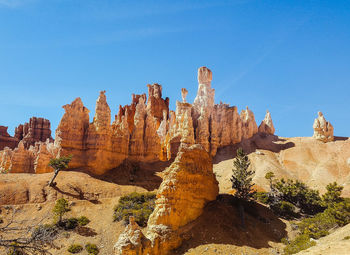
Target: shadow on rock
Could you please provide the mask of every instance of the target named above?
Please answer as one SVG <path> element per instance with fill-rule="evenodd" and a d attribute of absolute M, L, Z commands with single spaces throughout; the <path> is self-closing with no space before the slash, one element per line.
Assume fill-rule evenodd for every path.
<path fill-rule="evenodd" d="M 248 155 L 258 149 L 268 150 L 277 153 L 284 150 L 294 147 L 296 145 L 292 142 L 288 142 L 286 140 L 274 135 L 270 135 L 259 133 L 253 136 L 252 138 L 243 140 L 239 143 L 219 148 L 216 155 L 213 160 L 213 163 L 218 163 L 222 161 L 234 158 L 236 156 L 236 152 L 238 148 L 242 148 Z"/>
<path fill-rule="evenodd" d="M 219 195 L 216 201 L 210 202 L 204 209 L 204 213 L 197 219 L 188 226 L 185 227 L 191 229 L 183 234 L 184 241 L 180 247 L 172 252 L 175 254 L 183 254 L 190 249 L 201 245 L 210 244 L 225 244 L 239 246 L 249 246 L 257 249 L 270 247 L 269 241 L 278 242 L 287 235 L 286 229 L 286 225 L 266 207 L 254 202 L 245 203 L 245 213 L 246 229 L 242 228 L 237 206 L 238 202 L 232 195 Z"/>
<path fill-rule="evenodd" d="M 147 189 L 148 191 L 152 191 L 158 188 L 162 181 L 160 174 L 163 170 L 171 164 L 171 161 L 165 162 L 160 161 L 152 163 L 134 162 L 127 160 L 125 160 L 120 166 L 116 168 L 109 171 L 103 175 L 99 176 L 94 176 L 94 178 L 121 185 L 129 185 L 138 186 Z"/>

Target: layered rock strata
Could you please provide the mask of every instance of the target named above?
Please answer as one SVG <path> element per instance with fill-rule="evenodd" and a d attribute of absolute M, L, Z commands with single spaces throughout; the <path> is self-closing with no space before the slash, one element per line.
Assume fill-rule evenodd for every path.
<path fill-rule="evenodd" d="M 326 121 L 326 120 L 322 112 L 318 112 L 318 116 L 315 120 L 313 126 L 314 131 L 313 138 L 325 142 L 329 142 L 334 140 L 333 129 L 333 127 L 330 122 Z"/>
<path fill-rule="evenodd" d="M 50 125 L 51 125 L 49 120 L 43 118 L 39 118 L 34 117 L 30 118 L 29 123 L 20 124 L 15 130 L 15 136 L 18 140 L 23 142 L 24 147 L 27 149 L 31 146 L 34 146 L 36 142 L 44 142 L 48 139 L 52 142 L 53 140 L 51 136 L 51 129 Z"/>
<path fill-rule="evenodd" d="M 16 139 L 21 140 L 25 150 L 33 151 L 47 155 L 57 152 L 53 157 L 72 154 L 73 158 L 70 164 L 70 168 L 79 168 L 100 175 L 113 168 L 117 167 L 125 160 L 144 162 L 166 161 L 175 158 L 181 144 L 186 145 L 200 144 L 210 155 L 214 156 L 218 148 L 235 144 L 250 138 L 259 131 L 264 133 L 273 134 L 274 128 L 269 113 L 258 129 L 253 112 L 247 108 L 239 114 L 237 107 L 226 104 L 214 104 L 215 89 L 211 88 L 212 73 L 207 67 L 200 67 L 198 71 L 198 90 L 193 104 L 188 103 L 186 97 L 188 92 L 184 87 L 181 91 L 182 102 L 176 101 L 176 111 L 169 111 L 169 98 L 162 99 L 162 86 L 158 84 L 148 85 L 148 94 L 137 95 L 133 94 L 131 104 L 120 108 L 114 120 L 111 124 L 111 111 L 107 102 L 105 91 L 101 91 L 96 103 L 95 116 L 90 124 L 89 112 L 79 97 L 71 103 L 63 106 L 65 112 L 56 131 L 55 141 L 53 145 L 46 144 L 46 139 L 52 142 L 50 127 L 50 123 L 46 120 L 39 118 L 32 118 L 29 123 L 19 126 L 16 130 Z M 44 173 L 48 169 L 40 170 L 47 162 L 40 159 L 48 157 L 34 155 L 37 169 L 30 167 L 31 171 Z M 45 148 L 54 148 L 47 154 Z M 34 145 L 39 141 L 44 145 Z M 26 154 L 32 155 L 30 151 Z"/>
<path fill-rule="evenodd" d="M 18 143 L 19 142 L 17 138 L 13 137 L 10 136 L 7 131 L 8 127 L 4 126 L 0 126 L 0 150 L 2 150 L 6 147 L 13 149 L 16 147 L 17 147 Z"/>
<path fill-rule="evenodd" d="M 174 249 L 180 245 L 182 240 L 181 236 L 184 232 L 187 224 L 191 222 L 201 215 L 207 202 L 215 200 L 218 193 L 218 183 L 213 173 L 211 157 L 203 148 L 201 145 L 195 145 L 189 146 L 182 144 L 175 161 L 163 173 L 163 180 L 157 193 L 156 206 L 148 221 L 146 235 L 144 235 L 136 223 L 131 219 L 130 223 L 125 230 L 120 236 L 118 241 L 115 246 L 115 250 L 116 254 L 141 254 L 156 255 L 168 254 L 170 250 Z"/>

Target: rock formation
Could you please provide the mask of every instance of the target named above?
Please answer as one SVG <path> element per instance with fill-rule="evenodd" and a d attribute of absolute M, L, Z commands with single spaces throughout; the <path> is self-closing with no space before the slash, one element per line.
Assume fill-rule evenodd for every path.
<path fill-rule="evenodd" d="M 29 123 L 21 124 L 15 129 L 15 136 L 18 140 L 23 142 L 24 147 L 27 149 L 32 145 L 32 146 L 37 142 L 42 141 L 40 142 L 44 142 L 48 139 L 52 142 L 53 140 L 51 136 L 51 132 L 50 121 L 46 119 L 42 118 L 39 118 L 34 117 L 30 118 Z"/>
<path fill-rule="evenodd" d="M 267 111 L 264 119 L 261 123 L 258 129 L 258 132 L 261 133 L 274 135 L 275 131 L 275 129 L 272 120 L 271 115 L 269 111 Z"/>
<path fill-rule="evenodd" d="M 18 140 L 17 138 L 13 137 L 10 136 L 7 131 L 8 127 L 2 126 L 0 126 L 0 150 L 2 150 L 6 147 L 13 149 L 17 146 L 19 141 Z"/>
<path fill-rule="evenodd" d="M 119 166 L 125 160 L 147 162 L 166 161 L 175 158 L 181 145 L 188 145 L 199 144 L 214 157 L 218 148 L 235 144 L 252 137 L 258 130 L 253 112 L 247 108 L 239 116 L 237 107 L 226 104 L 214 104 L 215 89 L 211 88 L 212 73 L 207 67 L 200 67 L 198 71 L 198 90 L 193 104 L 186 102 L 187 90 L 181 89 L 182 102 L 176 101 L 176 111 L 169 111 L 169 98 L 162 99 L 162 86 L 158 84 L 148 85 L 148 98 L 146 94 L 138 95 L 133 94 L 131 104 L 120 108 L 114 120 L 111 124 L 111 111 L 107 102 L 105 91 L 101 91 L 96 103 L 95 116 L 90 124 L 89 112 L 79 97 L 71 103 L 63 106 L 65 112 L 56 130 L 55 142 L 51 145 L 52 141 L 49 121 L 41 118 L 32 118 L 29 123 L 17 127 L 15 136 L 22 144 L 25 152 L 20 148 L 15 152 L 3 152 L 4 155 L 16 155 L 22 153 L 22 158 L 27 156 L 32 165 L 29 168 L 31 172 L 45 172 L 51 169 L 44 167 L 49 157 L 57 157 L 71 154 L 73 158 L 69 166 L 73 169 L 78 168 L 99 175 Z M 260 127 L 260 132 L 270 134 L 274 132 L 271 117 L 268 113 Z M 8 160 L 18 156 L 6 156 L 7 161 L 0 164 L 8 166 Z M 36 141 L 42 143 L 36 145 Z M 22 171 L 29 171 L 27 168 Z"/>
<path fill-rule="evenodd" d="M 185 226 L 201 215 L 207 202 L 215 200 L 218 193 L 218 183 L 213 173 L 211 157 L 203 148 L 201 145 L 191 145 L 193 146 L 182 145 L 178 154 L 174 162 L 163 173 L 163 181 L 158 190 L 157 195 L 156 206 L 148 221 L 147 231 L 145 236 L 135 222 L 131 219 L 130 223 L 115 245 L 116 254 L 143 254 L 156 255 L 168 254 L 169 251 L 177 247 L 181 244 L 181 235 L 185 230 Z"/>
<path fill-rule="evenodd" d="M 333 131 L 333 127 L 330 122 L 327 122 L 322 112 L 318 112 L 318 116 L 315 120 L 313 126 L 314 131 L 313 138 L 325 142 L 329 142 L 334 140 Z"/>

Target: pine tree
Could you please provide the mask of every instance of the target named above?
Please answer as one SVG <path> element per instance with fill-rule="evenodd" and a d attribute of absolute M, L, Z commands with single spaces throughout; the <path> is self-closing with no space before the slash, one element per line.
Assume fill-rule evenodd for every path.
<path fill-rule="evenodd" d="M 65 156 L 58 158 L 51 159 L 48 165 L 54 169 L 54 174 L 52 178 L 49 182 L 49 186 L 55 186 L 56 184 L 54 181 L 56 177 L 60 171 L 68 168 L 68 165 L 72 158 L 72 155 L 67 155 L 69 156 Z"/>
<path fill-rule="evenodd" d="M 232 170 L 232 175 L 231 180 L 232 184 L 232 188 L 236 190 L 236 192 L 234 196 L 238 198 L 238 205 L 241 222 L 242 227 L 245 228 L 244 209 L 243 202 L 248 201 L 253 197 L 256 192 L 253 188 L 254 184 L 251 177 L 256 172 L 248 169 L 250 165 L 250 161 L 248 157 L 244 152 L 242 148 L 238 148 L 236 157 L 233 163 L 234 167 Z"/>
<path fill-rule="evenodd" d="M 251 176 L 255 174 L 255 170 L 248 170 L 248 169 L 250 165 L 250 161 L 248 157 L 244 152 L 242 148 L 237 149 L 237 155 L 233 162 L 234 166 L 233 173 L 231 179 L 232 184 L 232 188 L 236 190 L 235 196 L 240 199 L 246 200 L 250 200 L 256 192 L 253 188 L 254 184 L 252 181 L 252 177 Z"/>

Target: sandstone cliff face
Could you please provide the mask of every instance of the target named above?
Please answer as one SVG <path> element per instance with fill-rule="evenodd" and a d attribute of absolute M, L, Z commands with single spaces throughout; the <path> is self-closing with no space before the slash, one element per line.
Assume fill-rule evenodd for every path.
<path fill-rule="evenodd" d="M 182 145 L 178 154 L 174 162 L 163 173 L 163 181 L 157 193 L 156 206 L 148 221 L 147 232 L 145 237 L 135 222 L 131 221 L 129 225 L 119 239 L 115 246 L 116 254 L 142 254 L 157 255 L 168 254 L 169 251 L 177 247 L 181 244 L 181 234 L 184 230 L 185 226 L 202 214 L 204 206 L 210 201 L 215 200 L 218 193 L 218 184 L 212 169 L 212 163 L 210 155 L 205 151 L 201 145 L 196 145 L 190 146 Z"/>
<path fill-rule="evenodd" d="M 322 112 L 318 112 L 318 116 L 315 120 L 313 126 L 314 131 L 313 138 L 325 142 L 329 142 L 334 140 L 333 131 L 333 127 L 330 122 L 326 121 L 326 120 Z"/>
<path fill-rule="evenodd" d="M 218 148 L 239 143 L 244 139 L 248 139 L 258 132 L 254 114 L 248 108 L 239 115 L 237 107 L 224 104 L 214 105 L 215 90 L 211 88 L 212 73 L 207 67 L 200 67 L 198 71 L 198 91 L 193 104 L 187 103 L 186 98 L 188 92 L 184 87 L 181 91 L 182 102 L 176 102 L 176 112 L 169 111 L 169 98 L 162 99 L 162 86 L 158 84 L 148 85 L 148 98 L 146 94 L 138 95 L 132 95 L 132 101 L 130 105 L 120 106 L 114 121 L 111 124 L 111 111 L 107 102 L 105 91 L 101 91 L 96 103 L 95 116 L 90 124 L 89 117 L 89 112 L 79 97 L 71 103 L 63 106 L 65 112 L 56 131 L 56 138 L 53 145 L 47 145 L 46 140 L 52 143 L 50 124 L 47 120 L 40 118 L 32 118 L 29 123 L 17 127 L 15 137 L 23 143 L 24 149 L 35 151 L 43 156 L 34 155 L 36 170 L 30 167 L 35 172 L 46 172 L 50 170 L 44 166 L 49 156 L 56 157 L 72 154 L 73 157 L 69 168 L 79 168 L 100 175 L 113 168 L 117 167 L 126 159 L 133 161 L 144 162 L 166 161 L 175 158 L 181 145 L 201 144 L 207 152 L 214 156 Z M 275 131 L 269 113 L 260 126 L 260 132 L 271 134 Z M 48 153 L 45 148 L 55 148 Z M 35 145 L 39 140 L 43 145 Z M 32 152 L 22 152 L 30 156 Z M 37 148 L 30 150 L 30 145 Z M 32 155 L 30 160 L 28 161 L 33 162 Z"/>
<path fill-rule="evenodd" d="M 10 136 L 7 131 L 8 127 L 2 126 L 0 126 L 0 150 L 2 150 L 6 147 L 13 149 L 17 146 L 19 141 L 17 138 L 13 137 Z"/>
<path fill-rule="evenodd" d="M 33 145 L 37 142 L 44 142 L 48 139 L 52 142 L 54 141 L 53 140 L 51 136 L 51 132 L 50 121 L 46 119 L 42 118 L 39 118 L 34 117 L 30 118 L 29 123 L 21 124 L 15 129 L 15 136 L 19 141 L 23 141 L 23 143 L 24 147 L 28 149 L 31 146 L 35 146 Z"/>
<path fill-rule="evenodd" d="M 269 134 L 273 135 L 275 133 L 275 129 L 272 120 L 271 115 L 269 111 L 267 111 L 267 112 L 264 119 L 261 123 L 258 129 L 259 134 L 260 133 Z"/>

